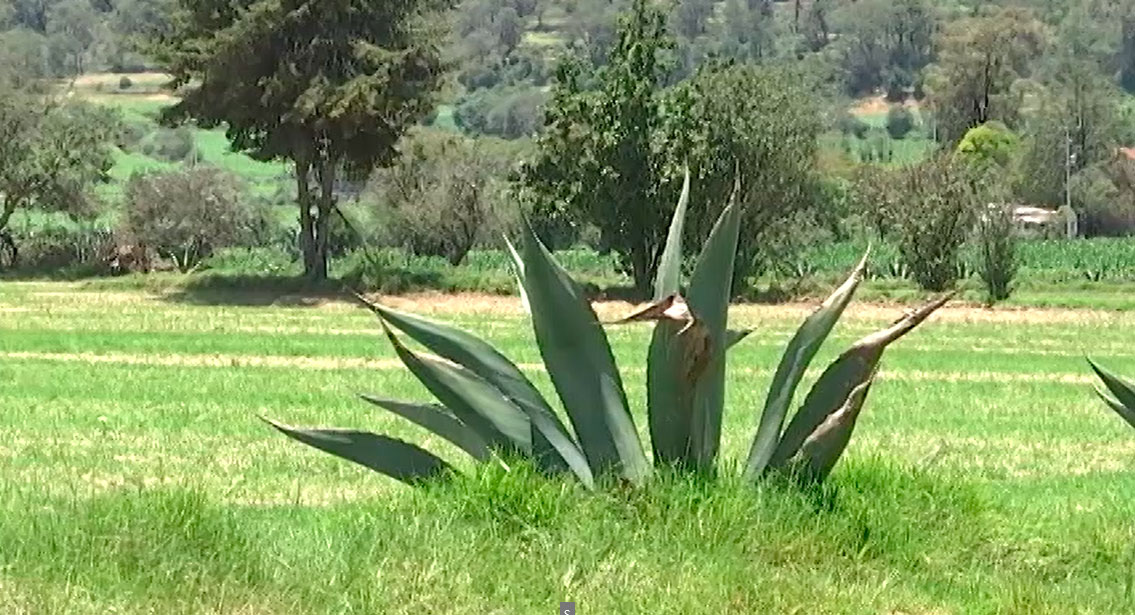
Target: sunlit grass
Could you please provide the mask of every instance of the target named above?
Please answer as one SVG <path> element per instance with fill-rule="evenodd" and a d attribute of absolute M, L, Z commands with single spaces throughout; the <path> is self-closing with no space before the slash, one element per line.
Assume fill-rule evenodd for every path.
<path fill-rule="evenodd" d="M 754 489 L 730 480 L 747 451 L 771 368 L 806 307 L 742 306 L 733 319 L 758 331 L 731 354 L 722 480 L 711 484 L 664 478 L 639 493 L 586 494 L 570 484 L 473 468 L 444 444 L 356 399 L 361 391 L 423 401 L 429 396 L 397 363 L 369 313 L 348 303 L 246 305 L 239 294 L 215 306 L 186 303 L 181 296 L 128 291 L 85 292 L 73 284 L 3 282 L 0 293 L 0 485 L 0 612 L 133 613 L 540 613 L 570 599 L 591 613 L 1130 613 L 1135 551 L 1135 434 L 1092 398 L 1082 354 L 1104 357 L 1114 369 L 1135 374 L 1135 353 L 1125 343 L 1135 326 L 1135 313 L 1100 311 L 993 311 L 952 307 L 892 347 L 849 451 L 827 493 L 803 495 L 770 483 Z M 368 428 L 418 442 L 456 462 L 469 476 L 452 486 L 416 491 L 286 440 L 259 422 L 258 414 L 294 423 Z M 516 298 L 456 299 L 438 296 L 390 301 L 471 328 L 523 365 L 540 388 L 551 390 Z M 635 409 L 645 404 L 643 361 L 649 328 L 635 325 L 609 331 Z M 817 363 L 830 359 L 853 339 L 901 315 L 898 307 L 860 306 L 850 311 Z M 605 317 L 630 306 L 600 305 Z"/>

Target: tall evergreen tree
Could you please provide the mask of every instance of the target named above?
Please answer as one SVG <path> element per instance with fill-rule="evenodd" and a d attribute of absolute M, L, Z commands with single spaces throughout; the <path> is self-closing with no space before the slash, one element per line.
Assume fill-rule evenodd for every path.
<path fill-rule="evenodd" d="M 166 116 L 172 120 L 193 120 L 205 127 L 224 125 L 233 148 L 260 160 L 283 159 L 293 164 L 299 208 L 300 241 L 306 275 L 315 282 L 327 278 L 330 221 L 336 209 L 336 185 L 343 173 L 364 174 L 395 159 L 395 146 L 404 131 L 431 112 L 444 70 L 438 48 L 441 37 L 431 18 L 445 0 L 179 0 L 172 27 L 155 45 L 162 63 L 189 92 Z"/>

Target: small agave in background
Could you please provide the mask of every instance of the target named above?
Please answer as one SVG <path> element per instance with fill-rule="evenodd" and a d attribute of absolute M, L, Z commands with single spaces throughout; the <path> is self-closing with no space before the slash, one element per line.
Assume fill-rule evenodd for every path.
<path fill-rule="evenodd" d="M 599 477 L 612 476 L 638 486 L 649 480 L 655 465 L 707 473 L 715 471 L 721 437 L 727 351 L 748 333 L 728 329 L 728 311 L 741 216 L 735 200 L 723 210 L 698 258 L 685 294 L 681 294 L 682 238 L 689 195 L 688 173 L 660 261 L 652 304 L 613 324 L 655 321 L 647 359 L 647 416 L 653 465 L 640 440 L 608 339 L 601 323 L 580 288 L 558 264 L 526 224 L 519 250 L 509 244 L 524 303 L 531 316 L 536 342 L 570 427 L 514 363 L 480 338 L 454 328 L 359 299 L 374 312 L 401 361 L 440 403 L 424 404 L 364 395 L 364 399 L 432 432 L 480 462 L 500 462 L 518 455 L 548 474 L 570 474 L 590 488 Z M 796 389 L 812 359 L 850 301 L 865 273 L 866 255 L 843 284 L 802 324 L 783 354 L 771 384 L 745 468 L 745 476 L 753 481 L 770 472 L 786 472 L 802 482 L 822 482 L 847 446 L 885 348 L 917 326 L 950 298 L 946 295 L 908 313 L 888 327 L 858 341 L 826 368 L 785 427 Z M 355 430 L 294 428 L 269 420 L 276 429 L 301 442 L 411 484 L 455 472 L 449 463 L 419 446 L 386 436 Z M 417 353 L 402 343 L 395 329 L 438 356 Z"/>
<path fill-rule="evenodd" d="M 1097 386 L 1096 391 L 1102 400 L 1129 424 L 1135 428 L 1135 383 L 1119 376 L 1105 369 L 1089 359 L 1088 362 L 1106 387 L 1106 391 Z"/>

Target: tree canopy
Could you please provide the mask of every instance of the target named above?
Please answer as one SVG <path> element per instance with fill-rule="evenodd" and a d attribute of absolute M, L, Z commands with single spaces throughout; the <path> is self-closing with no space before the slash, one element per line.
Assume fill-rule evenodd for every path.
<path fill-rule="evenodd" d="M 300 240 L 306 275 L 315 280 L 326 278 L 330 219 L 335 209 L 337 179 L 342 171 L 364 176 L 372 167 L 389 164 L 396 156 L 396 143 L 405 130 L 431 112 L 443 70 L 439 49 L 440 34 L 432 26 L 430 16 L 444 5 L 437 1 L 375 2 L 364 0 L 180 0 L 173 27 L 156 42 L 160 58 L 188 92 L 167 116 L 173 120 L 194 120 L 205 127 L 223 125 L 234 148 L 261 160 L 284 159 L 293 162 L 300 210 Z"/>

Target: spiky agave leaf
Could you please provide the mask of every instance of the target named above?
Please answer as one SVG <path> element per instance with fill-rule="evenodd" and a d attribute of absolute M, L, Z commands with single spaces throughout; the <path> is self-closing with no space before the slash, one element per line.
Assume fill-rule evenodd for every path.
<path fill-rule="evenodd" d="M 614 472 L 634 484 L 641 484 L 649 475 L 650 471 L 630 413 L 623 385 L 606 335 L 590 304 L 579 287 L 555 261 L 525 220 L 523 225 L 524 243 L 515 268 L 531 311 L 536 340 L 548 372 L 573 426 L 581 448 L 594 475 Z"/>
<path fill-rule="evenodd" d="M 514 363 L 486 342 L 465 331 L 377 304 L 356 295 L 356 299 L 373 312 L 384 322 L 394 326 L 436 354 L 463 367 L 495 387 L 519 409 L 527 415 L 531 425 L 531 440 L 532 454 L 537 466 L 546 471 L 570 470 L 587 486 L 593 485 L 593 476 L 581 450 L 539 391 Z"/>
<path fill-rule="evenodd" d="M 755 478 L 764 471 L 776 448 L 787 412 L 800 381 L 814 357 L 849 303 L 863 278 L 870 250 L 868 249 L 846 280 L 805 320 L 786 347 L 769 388 L 756 435 L 751 447 L 745 471 L 747 477 Z"/>
<path fill-rule="evenodd" d="M 739 235 L 742 209 L 738 202 L 740 187 L 738 178 L 729 203 L 717 221 L 697 261 L 690 283 L 687 299 L 691 309 L 705 325 L 709 336 L 710 350 L 706 368 L 694 384 L 690 434 L 689 461 L 693 466 L 702 470 L 712 470 L 719 446 L 725 391 L 725 372 L 728 314 Z"/>
<path fill-rule="evenodd" d="M 790 459 L 797 454 L 803 444 L 829 416 L 844 406 L 853 391 L 872 377 L 886 347 L 912 330 L 948 301 L 954 294 L 950 293 L 936 299 L 906 315 L 887 328 L 867 336 L 857 342 L 825 369 L 806 397 L 802 405 L 785 430 L 768 464 L 768 468 L 783 468 Z"/>
<path fill-rule="evenodd" d="M 443 406 L 432 404 L 421 404 L 391 400 L 370 395 L 361 395 L 362 399 L 410 421 L 453 444 L 478 461 L 485 462 L 491 458 L 491 451 L 484 439 L 457 418 Z"/>
<path fill-rule="evenodd" d="M 682 343 L 676 338 L 685 323 L 667 319 L 659 319 L 653 330 L 647 358 L 647 390 L 648 422 L 654 463 L 665 465 L 683 462 L 689 454 L 693 385 L 678 375 L 685 371 L 685 355 Z M 655 303 L 677 296 L 680 291 L 684 227 L 690 192 L 690 176 L 687 168 L 684 178 L 682 191 L 671 222 L 656 276 L 654 290 Z"/>
<path fill-rule="evenodd" d="M 447 408 L 464 424 L 468 426 L 492 448 L 511 455 L 529 456 L 532 450 L 530 422 L 527 416 L 501 392 L 479 376 L 460 366 L 414 352 L 404 345 L 383 321 L 382 327 L 400 359 L 417 379 Z"/>
<path fill-rule="evenodd" d="M 393 438 L 363 431 L 340 429 L 296 428 L 264 418 L 263 420 L 282 433 L 295 440 L 336 456 L 362 465 L 372 470 L 412 485 L 448 475 L 454 470 L 447 462 L 429 452 L 412 444 Z"/>
<path fill-rule="evenodd" d="M 1132 426 L 1135 427 L 1135 383 L 1119 376 L 1100 366 L 1093 361 L 1088 359 L 1090 365 L 1109 391 L 1110 395 L 1097 387 L 1096 391 L 1103 401 Z"/>
<path fill-rule="evenodd" d="M 866 382 L 859 384 L 850 394 L 841 408 L 827 417 L 805 441 L 788 465 L 795 477 L 803 483 L 819 483 L 825 479 L 845 450 L 873 380 L 869 378 Z"/>

